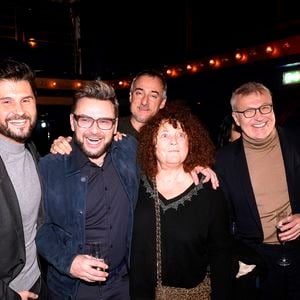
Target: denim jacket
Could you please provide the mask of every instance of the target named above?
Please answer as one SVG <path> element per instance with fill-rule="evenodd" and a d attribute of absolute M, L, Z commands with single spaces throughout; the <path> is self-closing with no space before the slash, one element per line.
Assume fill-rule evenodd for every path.
<path fill-rule="evenodd" d="M 87 191 L 87 180 L 80 171 L 79 166 L 72 153 L 69 155 L 57 155 L 49 154 L 42 158 L 39 163 L 42 179 L 43 193 L 46 217 L 44 225 L 39 230 L 37 236 L 37 245 L 39 253 L 49 262 L 47 278 L 48 288 L 62 295 L 66 299 L 74 299 L 79 285 L 79 280 L 70 276 L 70 269 L 72 262 L 76 255 L 80 254 L 84 254 L 85 230 L 85 203 Z M 137 199 L 139 180 L 139 172 L 136 160 L 136 153 L 137 143 L 136 139 L 128 135 L 127 137 L 123 137 L 122 141 L 113 142 L 110 149 L 113 163 L 126 193 L 130 204 L 127 249 L 126 257 L 129 261 L 131 243 L 134 209 Z"/>

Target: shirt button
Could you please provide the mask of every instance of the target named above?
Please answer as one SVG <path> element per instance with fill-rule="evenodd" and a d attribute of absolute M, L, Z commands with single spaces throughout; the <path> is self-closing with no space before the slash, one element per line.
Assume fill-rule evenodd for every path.
<path fill-rule="evenodd" d="M 80 180 L 82 182 L 86 182 L 87 180 L 87 178 L 85 177 L 81 177 Z"/>

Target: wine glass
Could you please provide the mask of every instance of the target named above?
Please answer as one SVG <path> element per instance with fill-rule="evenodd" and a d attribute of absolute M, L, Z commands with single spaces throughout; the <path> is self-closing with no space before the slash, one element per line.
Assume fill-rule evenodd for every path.
<path fill-rule="evenodd" d="M 280 240 L 279 235 L 282 231 L 279 228 L 285 224 L 278 225 L 279 222 L 283 219 L 289 216 L 288 212 L 286 211 L 278 211 L 277 213 L 276 211 L 276 216 L 277 226 L 276 224 L 277 232 L 277 236 L 279 241 L 281 245 L 282 250 L 282 254 L 280 258 L 278 259 L 277 264 L 284 267 L 288 266 L 291 264 L 291 260 L 286 256 L 285 249 L 285 242 Z"/>
<path fill-rule="evenodd" d="M 103 245 L 99 242 L 91 242 L 87 244 L 89 251 L 88 253 L 95 258 L 104 262 L 104 260 Z M 99 270 L 104 271 L 104 269 L 98 268 L 96 269 Z"/>

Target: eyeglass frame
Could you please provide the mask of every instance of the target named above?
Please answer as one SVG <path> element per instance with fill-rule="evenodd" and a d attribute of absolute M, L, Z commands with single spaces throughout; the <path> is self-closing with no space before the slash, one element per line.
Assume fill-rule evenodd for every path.
<path fill-rule="evenodd" d="M 102 130 L 111 130 L 116 122 L 117 118 L 101 118 L 95 119 L 89 116 L 83 115 L 78 115 L 74 113 L 72 114 L 76 122 L 80 128 L 91 128 L 94 124 L 96 122 L 98 128 Z M 90 126 L 85 127 L 80 125 L 79 122 L 80 118 L 85 118 L 91 120 L 92 120 Z M 99 120 L 100 122 L 102 120 L 109 121 L 113 122 L 112 123 L 110 128 L 101 128 L 99 124 Z"/>
<path fill-rule="evenodd" d="M 257 108 L 250 108 L 243 111 L 238 111 L 236 110 L 232 112 L 234 112 L 244 114 L 242 115 L 246 118 L 253 118 L 256 114 L 257 110 L 258 112 L 259 110 L 260 114 L 265 115 L 271 113 L 273 109 L 273 104 L 264 104 Z M 265 108 L 263 107 L 268 107 L 271 109 L 267 112 L 262 112 L 262 108 Z M 254 113 L 254 114 L 250 116 L 246 116 L 245 112 L 246 113 L 250 111 L 250 112 L 253 111 Z"/>

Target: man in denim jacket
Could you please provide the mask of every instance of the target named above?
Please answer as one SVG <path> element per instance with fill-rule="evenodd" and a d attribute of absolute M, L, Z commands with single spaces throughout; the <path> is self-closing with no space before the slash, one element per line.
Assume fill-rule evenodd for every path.
<path fill-rule="evenodd" d="M 46 217 L 45 223 L 38 232 L 37 239 L 38 252 L 49 262 L 47 280 L 49 289 L 50 299 L 56 300 L 65 299 L 129 299 L 128 277 L 127 276 L 134 207 L 137 197 L 139 177 L 136 161 L 136 153 L 137 141 L 129 135 L 118 142 L 113 141 L 113 136 L 116 132 L 118 119 L 118 103 L 113 88 L 102 81 L 95 81 L 85 85 L 75 93 L 74 102 L 70 116 L 71 127 L 74 134 L 72 145 L 73 152 L 69 155 L 57 155 L 49 154 L 40 161 Z M 100 260 L 89 255 L 89 244 L 99 241 L 102 245 L 104 261 Z"/>

